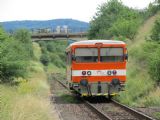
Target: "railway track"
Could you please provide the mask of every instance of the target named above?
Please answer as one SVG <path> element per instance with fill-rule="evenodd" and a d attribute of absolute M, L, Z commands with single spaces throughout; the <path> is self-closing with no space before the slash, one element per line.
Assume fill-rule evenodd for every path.
<path fill-rule="evenodd" d="M 94 103 L 90 102 L 88 103 L 94 106 L 94 107 L 100 111 L 110 119 L 107 120 L 156 120 L 152 118 L 151 117 L 146 115 L 131 108 L 122 104 L 121 104 L 114 100 L 109 101 L 111 102 L 105 103 L 101 102 L 99 103 Z"/>
<path fill-rule="evenodd" d="M 155 119 L 136 110 L 120 103 L 114 100 L 112 100 L 109 102 L 103 102 L 108 100 L 105 98 L 99 100 L 97 99 L 92 101 L 84 99 L 80 97 L 79 99 L 90 109 L 98 116 L 99 116 L 100 119 L 105 120 L 155 120 Z M 67 86 L 63 83 L 62 82 L 57 80 L 57 82 L 63 86 L 64 88 L 69 90 Z"/>

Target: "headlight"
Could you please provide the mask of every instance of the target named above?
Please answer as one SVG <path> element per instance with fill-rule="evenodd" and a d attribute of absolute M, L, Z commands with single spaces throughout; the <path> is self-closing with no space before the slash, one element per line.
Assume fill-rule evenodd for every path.
<path fill-rule="evenodd" d="M 86 71 L 82 71 L 82 75 L 86 75 Z"/>

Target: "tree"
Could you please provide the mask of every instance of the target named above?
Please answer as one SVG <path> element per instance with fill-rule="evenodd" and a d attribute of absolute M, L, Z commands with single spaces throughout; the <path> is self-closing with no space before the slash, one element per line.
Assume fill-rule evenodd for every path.
<path fill-rule="evenodd" d="M 133 39 L 135 35 L 139 25 L 142 21 L 142 17 L 140 16 L 140 12 L 137 10 L 132 9 L 125 6 L 120 2 L 117 0 L 111 0 L 108 2 L 103 4 L 98 8 L 97 12 L 91 21 L 90 24 L 89 34 L 88 35 L 89 39 L 109 39 L 115 37 L 113 36 L 117 36 L 128 37 L 129 39 Z"/>

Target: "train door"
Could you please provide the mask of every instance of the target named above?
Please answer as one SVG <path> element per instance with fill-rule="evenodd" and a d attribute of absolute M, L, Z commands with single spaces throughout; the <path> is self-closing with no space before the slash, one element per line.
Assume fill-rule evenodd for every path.
<path fill-rule="evenodd" d="M 71 74 L 71 62 L 72 64 L 71 59 L 72 61 L 71 56 L 71 51 L 69 51 L 67 52 L 67 56 L 66 69 L 67 79 L 67 83 L 70 83 L 71 81 L 71 77 L 72 79 Z"/>

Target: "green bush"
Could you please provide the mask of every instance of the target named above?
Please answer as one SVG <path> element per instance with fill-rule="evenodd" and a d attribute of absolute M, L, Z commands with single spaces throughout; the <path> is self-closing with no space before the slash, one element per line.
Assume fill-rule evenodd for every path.
<path fill-rule="evenodd" d="M 25 45 L 25 42 L 27 41 L 20 41 L 20 39 L 15 39 L 18 38 L 22 35 L 18 34 L 15 34 L 18 36 L 14 37 L 10 37 L 4 32 L 2 28 L 0 28 L 0 40 L 1 44 L 0 45 L 0 81 L 5 82 L 9 82 L 13 80 L 17 77 L 25 77 L 27 73 L 26 70 L 29 63 L 29 61 L 31 57 L 31 52 L 33 51 L 27 51 L 27 48 L 28 46 L 31 46 L 29 42 L 27 47 Z M 25 33 L 23 37 L 25 40 Z"/>
<path fill-rule="evenodd" d="M 38 42 L 40 46 L 41 47 L 46 47 L 46 42 L 44 41 L 40 41 Z"/>
<path fill-rule="evenodd" d="M 53 52 L 56 51 L 55 47 L 51 44 L 47 44 L 47 49 L 49 52 Z"/>
<path fill-rule="evenodd" d="M 21 47 L 22 45 L 27 52 L 29 58 L 33 58 L 33 48 L 31 39 L 31 35 L 28 30 L 24 29 L 20 29 L 18 30 L 14 33 L 14 37 L 17 42 L 18 40 L 21 44 Z"/>
<path fill-rule="evenodd" d="M 57 55 L 59 54 L 54 53 L 50 54 L 51 62 L 58 67 L 63 67 L 64 69 L 65 65 L 65 61 L 61 60 L 63 59 L 59 57 L 61 56 Z"/>
<path fill-rule="evenodd" d="M 135 60 L 138 65 L 147 70 L 152 79 L 156 81 L 156 82 L 160 82 L 160 55 L 159 57 L 160 53 L 160 45 L 155 42 L 151 42 L 149 41 L 145 43 L 138 47 L 134 48 L 129 51 L 131 56 L 134 58 L 136 58 Z"/>
<path fill-rule="evenodd" d="M 42 54 L 40 58 L 41 63 L 45 65 L 46 66 L 49 64 L 50 60 L 49 56 L 46 54 Z"/>
<path fill-rule="evenodd" d="M 59 54 L 58 52 L 58 55 L 63 62 L 65 63 L 66 61 L 66 56 L 64 52 L 60 52 Z"/>
<path fill-rule="evenodd" d="M 47 48 L 43 46 L 42 48 L 41 46 L 41 50 L 43 54 L 48 54 Z"/>
<path fill-rule="evenodd" d="M 57 60 L 60 60 L 59 56 L 55 53 L 50 53 L 51 62 L 54 63 L 56 59 Z"/>
<path fill-rule="evenodd" d="M 160 19 L 159 17 L 156 21 L 152 30 L 151 36 L 150 36 L 152 41 L 155 41 L 160 43 Z"/>
<path fill-rule="evenodd" d="M 153 53 L 150 58 L 149 63 L 149 72 L 151 76 L 156 82 L 160 82 L 160 46 L 159 46 L 156 51 L 156 52 Z"/>

